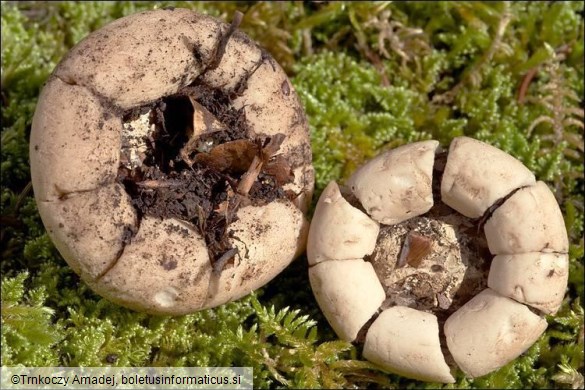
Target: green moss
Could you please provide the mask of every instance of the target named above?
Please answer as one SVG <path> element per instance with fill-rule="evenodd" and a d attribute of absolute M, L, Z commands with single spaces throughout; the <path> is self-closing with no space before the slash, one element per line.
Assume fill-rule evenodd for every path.
<path fill-rule="evenodd" d="M 2 280 L 2 365 L 9 365 L 22 364 L 28 366 L 50 366 L 59 364 L 59 359 L 54 350 L 56 343 L 60 341 L 63 336 L 59 329 L 52 324 L 53 309 L 44 306 L 47 294 L 44 286 L 26 288 L 24 283 L 29 275 L 24 272 L 13 278 L 6 278 Z"/>
<path fill-rule="evenodd" d="M 384 87 L 381 83 L 381 78 L 371 65 L 359 62 L 344 53 L 325 52 L 300 62 L 297 69 L 297 74 L 293 80 L 305 108 L 310 123 L 317 184 L 317 191 L 321 190 L 331 180 L 346 177 L 368 158 L 372 157 L 383 147 L 389 147 L 416 140 L 430 138 L 430 134 L 415 131 L 413 114 L 419 101 L 417 94 L 403 87 Z"/>
<path fill-rule="evenodd" d="M 436 388 L 441 384 L 427 384 L 388 374 L 361 359 L 360 349 L 337 339 L 314 301 L 307 278 L 306 259 L 302 258 L 256 294 L 218 308 L 175 318 L 151 316 L 123 309 L 95 295 L 68 267 L 52 244 L 41 223 L 29 184 L 28 138 L 37 95 L 54 66 L 73 44 L 109 21 L 136 11 L 169 5 L 195 8 L 229 21 L 236 9 L 246 12 L 241 28 L 266 47 L 289 72 L 309 116 L 318 194 L 330 180 L 344 180 L 361 162 L 386 149 L 417 140 L 435 138 L 446 146 L 454 136 L 469 135 L 493 144 L 517 157 L 553 189 L 563 211 L 570 239 L 570 268 L 568 293 L 558 316 L 548 318 L 549 328 L 526 353 L 490 375 L 470 381 L 457 373 L 457 383 L 445 388 L 536 388 L 580 386 L 583 382 L 584 222 L 583 136 L 584 32 L 582 2 L 332 2 L 328 3 L 258 2 L 201 3 L 181 2 L 2 2 L 2 131 L 1 178 L 2 365 L 169 366 L 253 366 L 255 387 L 340 387 L 363 386 Z"/>

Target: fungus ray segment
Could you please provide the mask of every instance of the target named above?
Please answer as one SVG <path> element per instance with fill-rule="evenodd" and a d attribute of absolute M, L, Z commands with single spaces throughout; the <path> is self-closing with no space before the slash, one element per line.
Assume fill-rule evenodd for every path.
<path fill-rule="evenodd" d="M 131 205 L 129 198 L 119 184 L 102 185 L 94 190 L 72 192 L 58 199 L 46 201 L 38 200 L 38 206 L 49 233 L 59 250 L 64 249 L 61 243 L 63 234 L 72 241 L 64 253 L 64 257 L 76 271 L 80 273 L 86 281 L 90 282 L 99 280 L 115 266 L 127 246 L 136 234 L 140 226 L 140 219 Z M 91 254 L 85 255 L 94 261 L 85 262 L 78 260 L 76 255 L 90 249 Z M 117 210 L 116 214 L 112 219 L 107 215 L 110 210 Z M 117 252 L 112 251 L 119 245 Z M 55 210 L 61 211 L 56 214 Z"/>
<path fill-rule="evenodd" d="M 124 110 L 112 99 L 103 94 L 93 86 L 87 83 L 73 79 L 72 77 L 66 74 L 60 74 L 53 72 L 50 77 L 57 79 L 66 84 L 71 86 L 75 86 L 83 88 L 91 95 L 98 100 L 104 110 L 112 114 L 117 116 L 121 116 Z"/>

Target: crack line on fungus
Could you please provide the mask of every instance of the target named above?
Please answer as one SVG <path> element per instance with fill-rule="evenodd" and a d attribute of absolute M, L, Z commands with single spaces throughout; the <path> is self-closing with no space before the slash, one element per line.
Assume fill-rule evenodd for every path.
<path fill-rule="evenodd" d="M 126 249 L 131 243 L 134 238 L 138 233 L 141 224 L 142 218 L 138 215 L 134 226 L 125 226 L 121 237 L 122 243 L 122 247 L 117 253 L 114 259 L 102 272 L 97 275 L 93 281 L 96 282 L 100 280 L 114 268 L 122 257 Z"/>

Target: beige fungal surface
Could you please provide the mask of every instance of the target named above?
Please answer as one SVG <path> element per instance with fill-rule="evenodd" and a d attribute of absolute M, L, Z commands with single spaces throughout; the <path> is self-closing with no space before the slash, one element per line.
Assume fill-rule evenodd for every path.
<path fill-rule="evenodd" d="M 241 32 L 237 31 L 227 43 L 225 47 L 225 52 L 221 62 L 213 69 L 207 72 L 203 76 L 203 82 L 215 88 L 225 88 L 231 90 L 237 89 L 239 83 L 250 74 L 255 73 L 255 69 L 263 63 L 263 52 L 248 36 Z M 215 45 L 214 41 L 211 45 Z"/>
<path fill-rule="evenodd" d="M 435 152 L 438 146 L 438 141 L 423 141 L 402 146 L 379 155 L 357 170 L 348 180 L 347 185 L 360 201 L 364 208 L 373 219 L 384 224 L 396 224 L 417 215 L 427 212 L 433 205 L 432 186 L 432 174 Z"/>
<path fill-rule="evenodd" d="M 547 314 L 553 314 L 557 312 L 563 300 L 568 281 L 569 267 L 568 254 L 531 252 L 517 255 L 498 255 L 493 259 L 488 280 L 488 286 L 502 295 L 526 304 Z"/>
<path fill-rule="evenodd" d="M 89 280 L 88 284 L 103 296 L 119 304 L 130 308 L 155 314 L 169 312 L 176 314 L 185 314 L 203 307 L 206 300 L 212 270 L 207 254 L 205 242 L 199 233 L 190 225 L 178 220 L 146 217 L 142 219 L 138 232 L 124 248 L 123 252 L 117 261 L 99 277 L 93 280 Z"/>
<path fill-rule="evenodd" d="M 376 312 L 385 298 L 384 291 L 371 264 L 362 260 L 345 260 L 324 262 L 314 265 L 309 271 L 310 282 L 317 301 L 331 325 L 339 337 L 347 341 L 355 341 L 359 331 Z"/>
<path fill-rule="evenodd" d="M 382 312 L 369 329 L 366 337 L 363 354 L 369 360 L 378 364 L 391 366 L 396 373 L 413 378 L 428 381 L 451 383 L 456 382 L 453 377 L 442 353 L 439 338 L 439 329 L 437 319 L 434 315 L 402 306 L 395 306 Z"/>
<path fill-rule="evenodd" d="M 472 377 L 482 376 L 499 368 L 517 357 L 531 346 L 546 329 L 547 323 L 545 319 L 533 313 L 524 305 L 502 296 L 490 289 L 486 289 L 468 302 L 449 318 L 445 324 L 445 333 L 449 350 L 460 368 L 468 375 Z"/>
<path fill-rule="evenodd" d="M 63 257 L 78 274 L 85 278 L 94 279 L 103 273 L 114 263 L 128 241 L 132 237 L 137 221 L 137 216 L 130 199 L 120 184 L 111 184 L 92 191 L 80 192 L 73 192 L 61 199 L 38 202 L 39 211 L 48 232 Z"/>
<path fill-rule="evenodd" d="M 331 182 L 324 190 L 317 204 L 308 241 L 307 250 L 309 261 L 311 265 L 327 260 L 358 259 L 372 253 L 375 247 L 379 231 L 379 224 L 371 219 L 368 215 L 354 207 L 345 200 L 341 194 L 337 183 Z"/>
<path fill-rule="evenodd" d="M 31 174 L 36 199 L 43 201 L 55 200 L 69 193 L 88 191 L 98 188 L 103 182 L 114 182 L 119 162 L 120 134 L 122 126 L 121 118 L 106 114 L 110 110 L 101 104 L 99 99 L 84 87 L 66 84 L 58 78 L 51 77 L 41 92 L 33 119 L 30 143 L 30 152 Z"/>
<path fill-rule="evenodd" d="M 222 24 L 216 20 L 185 9 L 176 8 L 172 10 L 158 10 L 142 12 L 118 19 L 89 35 L 73 48 L 55 70 L 54 75 L 67 83 L 80 85 L 109 100 L 124 109 L 129 109 L 176 92 L 182 87 L 189 84 L 203 72 L 206 65 L 211 62 Z"/>
<path fill-rule="evenodd" d="M 512 190 L 535 183 L 534 174 L 527 169 L 522 163 L 513 157 L 497 148 L 477 140 L 467 137 L 457 137 L 451 142 L 449 150 L 449 157 L 446 165 L 441 184 L 441 198 L 443 202 L 467 217 L 478 218 L 499 199 L 509 194 Z"/>
<path fill-rule="evenodd" d="M 258 60 L 253 71 L 247 80 L 248 87 L 247 92 L 236 98 L 233 103 L 235 109 L 245 110 L 246 118 L 258 134 L 270 136 L 280 133 L 285 129 L 289 129 L 288 137 L 284 141 L 279 149 L 281 153 L 288 156 L 291 167 L 295 173 L 294 180 L 286 188 L 299 195 L 296 200 L 300 208 L 306 213 L 312 198 L 314 179 L 314 172 L 312 166 L 307 166 L 306 160 L 311 158 L 311 151 L 307 139 L 307 132 L 308 124 L 302 106 L 293 86 L 278 63 L 272 57 Z M 272 80 L 268 84 L 266 80 Z"/>
<path fill-rule="evenodd" d="M 330 183 L 318 201 L 308 238 L 309 275 L 315 296 L 327 319 L 340 338 L 358 343 L 364 342 L 363 356 L 390 372 L 425 381 L 454 383 L 453 372 L 458 369 L 471 378 L 485 375 L 505 365 L 527 350 L 547 328 L 545 315 L 556 313 L 563 301 L 568 279 L 568 239 L 559 205 L 545 183 L 535 181 L 534 175 L 515 158 L 492 146 L 466 137 L 454 138 L 447 154 L 441 151 L 436 141 L 426 141 L 403 146 L 383 153 L 358 169 L 341 189 L 335 182 Z M 376 229 L 370 224 L 377 220 Z"/>
<path fill-rule="evenodd" d="M 566 253 L 568 249 L 568 238 L 562 214 L 554 196 L 548 187 L 544 182 L 539 182 L 532 186 L 521 189 L 515 193 L 500 207 L 494 212 L 492 217 L 486 222 L 485 231 L 488 240 L 490 251 L 495 254 L 518 254 L 532 252 L 557 252 Z"/>
<path fill-rule="evenodd" d="M 231 224 L 228 232 L 234 247 L 239 249 L 233 264 L 226 266 L 220 273 L 216 272 L 212 275 L 211 285 L 205 306 L 214 307 L 222 303 L 236 299 L 246 295 L 264 285 L 285 268 L 289 263 L 274 260 L 281 258 L 293 258 L 299 255 L 299 248 L 304 248 L 308 229 L 308 223 L 300 210 L 289 202 L 273 202 L 263 207 L 253 206 L 244 207 L 238 211 L 238 220 Z"/>
<path fill-rule="evenodd" d="M 305 217 L 315 184 L 307 121 L 297 95 L 288 78 L 270 54 L 237 29 L 243 15 L 236 13 L 231 25 L 186 9 L 170 8 L 142 12 L 116 20 L 80 41 L 59 63 L 41 93 L 32 124 L 30 151 L 32 181 L 40 213 L 54 243 L 70 266 L 98 293 L 121 305 L 148 313 L 179 315 L 235 300 L 266 284 L 304 250 L 309 227 Z"/>

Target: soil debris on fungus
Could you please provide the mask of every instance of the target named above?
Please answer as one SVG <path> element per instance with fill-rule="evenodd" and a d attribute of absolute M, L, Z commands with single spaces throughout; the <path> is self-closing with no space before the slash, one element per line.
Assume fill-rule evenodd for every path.
<path fill-rule="evenodd" d="M 285 95 L 281 84 L 289 78 L 268 53 L 238 29 L 242 16 L 237 12 L 231 25 L 209 16 L 178 7 L 172 11 L 160 9 L 144 11 L 114 21 L 81 40 L 58 65 L 40 95 L 31 131 L 31 166 L 31 174 L 40 213 L 52 239 L 69 264 L 95 292 L 117 304 L 147 313 L 181 315 L 238 299 L 268 283 L 303 251 L 308 231 L 307 213 L 315 181 L 308 125 L 299 98 L 291 84 Z"/>
<path fill-rule="evenodd" d="M 238 251 L 229 244 L 227 228 L 236 218 L 236 212 L 241 206 L 265 204 L 277 199 L 293 196 L 282 188 L 293 179 L 291 168 L 278 154 L 280 146 L 285 138 L 285 134 L 277 134 L 271 137 L 254 135 L 247 124 L 244 111 L 234 109 L 228 96 L 217 90 L 202 86 L 199 90 L 206 92 L 195 95 L 192 88 L 187 88 L 185 92 L 162 99 L 151 107 L 141 107 L 127 113 L 125 120 L 118 180 L 123 183 L 140 215 L 147 215 L 162 218 L 175 218 L 190 222 L 196 226 L 205 239 L 214 268 L 220 270 L 234 258 Z"/>
<path fill-rule="evenodd" d="M 140 216 L 172 217 L 193 223 L 205 239 L 214 270 L 219 271 L 234 258 L 238 251 L 230 244 L 227 229 L 230 223 L 236 220 L 236 212 L 241 206 L 266 204 L 276 199 L 288 198 L 293 200 L 294 195 L 284 190 L 283 186 L 293 181 L 292 169 L 285 159 L 278 155 L 280 147 L 286 136 L 280 133 L 272 136 L 257 136 L 247 123 L 244 109 L 235 110 L 230 94 L 201 82 L 202 75 L 218 67 L 225 53 L 227 44 L 239 26 L 243 15 L 237 12 L 227 31 L 219 37 L 212 59 L 201 76 L 178 93 L 161 99 L 153 104 L 128 110 L 124 117 L 120 168 L 118 172 L 118 178 L 132 198 L 132 202 Z M 244 91 L 247 87 L 245 78 L 238 86 L 238 92 Z"/>

